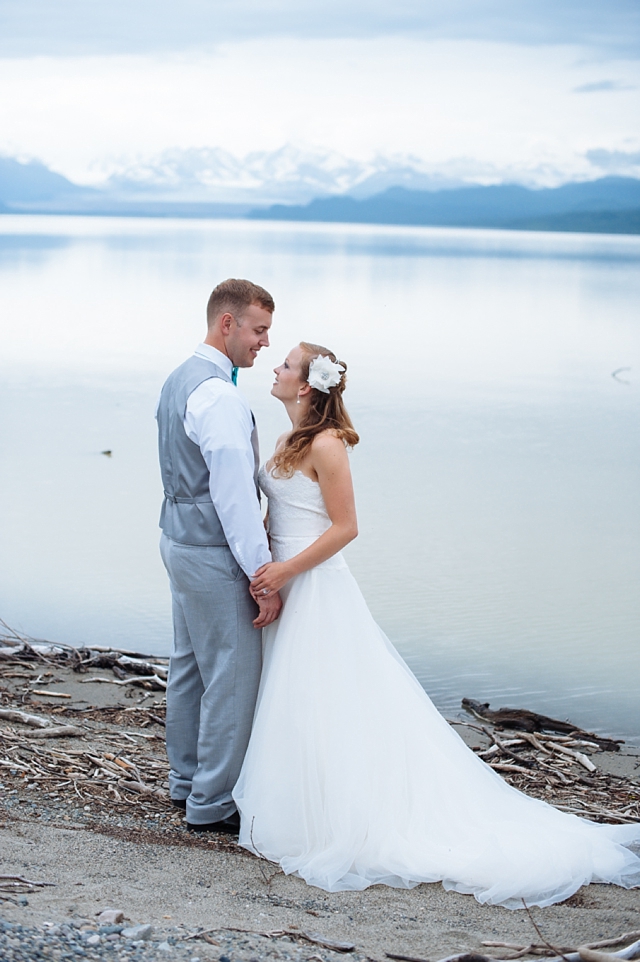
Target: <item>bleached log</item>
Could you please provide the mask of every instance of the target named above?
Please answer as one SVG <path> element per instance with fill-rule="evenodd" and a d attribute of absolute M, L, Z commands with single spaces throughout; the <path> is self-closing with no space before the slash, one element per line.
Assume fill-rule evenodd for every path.
<path fill-rule="evenodd" d="M 71 694 L 53 691 L 39 690 L 34 689 L 30 692 L 36 695 L 57 698 L 68 699 L 72 698 Z"/>
<path fill-rule="evenodd" d="M 117 659 L 116 664 L 132 673 L 145 676 L 149 676 L 158 675 L 166 680 L 168 673 L 168 666 L 126 656 L 121 656 Z"/>
<path fill-rule="evenodd" d="M 31 732 L 29 737 L 34 738 L 77 737 L 86 735 L 87 731 L 76 726 L 67 725 L 56 727 L 46 728 Z"/>
<path fill-rule="evenodd" d="M 28 725 L 32 727 L 43 728 L 51 727 L 52 721 L 41 716 L 34 715 L 15 709 L 0 709 L 0 718 Z"/>
<path fill-rule="evenodd" d="M 553 749 L 555 751 L 573 758 L 586 769 L 590 772 L 593 772 L 597 770 L 597 766 L 584 754 L 570 749 L 563 745 L 553 742 L 555 743 L 548 743 L 548 747 Z"/>
<path fill-rule="evenodd" d="M 640 941 L 636 941 L 625 948 L 613 953 L 606 953 L 591 949 L 586 946 L 579 947 L 578 951 L 565 953 L 547 958 L 544 962 L 609 962 L 613 959 L 633 960 L 640 957 Z M 505 961 L 474 953 L 461 953 L 443 958 L 438 962 L 503 962 Z M 399 958 L 389 953 L 385 953 L 390 958 Z"/>
<path fill-rule="evenodd" d="M 587 946 L 578 946 L 577 957 L 585 962 L 610 962 L 612 956 L 622 959 L 631 960 L 640 956 L 640 941 L 637 941 L 626 948 L 614 953 L 607 953 L 592 949 Z"/>
<path fill-rule="evenodd" d="M 142 687 L 150 686 L 152 690 L 165 690 L 167 686 L 166 682 L 155 674 L 150 676 L 146 675 L 137 675 L 131 678 L 123 679 L 113 679 L 95 676 L 87 679 L 82 679 L 81 683 L 85 684 L 90 683 L 107 683 L 121 686 L 132 685 Z"/>

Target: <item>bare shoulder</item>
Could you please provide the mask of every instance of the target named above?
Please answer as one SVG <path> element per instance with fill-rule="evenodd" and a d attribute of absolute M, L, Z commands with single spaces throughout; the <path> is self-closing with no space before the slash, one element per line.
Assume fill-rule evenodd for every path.
<path fill-rule="evenodd" d="M 335 430 L 325 430 L 313 440 L 311 455 L 311 466 L 316 473 L 329 513 L 336 510 L 338 504 L 352 503 L 353 495 L 353 490 L 348 452 L 343 440 Z"/>
<path fill-rule="evenodd" d="M 348 469 L 348 455 L 344 442 L 334 430 L 328 429 L 315 437 L 311 446 L 311 459 L 314 469 L 319 473 L 329 470 L 337 469 L 342 470 Z"/>
<path fill-rule="evenodd" d="M 312 442 L 312 451 L 315 453 L 332 455 L 341 452 L 346 452 L 345 444 L 334 429 L 328 429 L 315 436 Z"/>

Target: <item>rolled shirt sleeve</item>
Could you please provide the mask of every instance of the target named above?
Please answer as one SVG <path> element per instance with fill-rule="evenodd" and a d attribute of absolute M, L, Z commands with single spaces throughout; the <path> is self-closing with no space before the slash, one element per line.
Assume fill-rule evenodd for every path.
<path fill-rule="evenodd" d="M 235 386 L 219 378 L 211 378 L 200 384 L 188 399 L 184 422 L 186 434 L 200 449 L 210 474 L 209 484 L 211 497 L 230 548 L 236 560 L 248 577 L 252 578 L 258 568 L 271 560 L 269 548 L 254 480 L 254 456 L 251 441 L 253 422 L 250 408 Z"/>

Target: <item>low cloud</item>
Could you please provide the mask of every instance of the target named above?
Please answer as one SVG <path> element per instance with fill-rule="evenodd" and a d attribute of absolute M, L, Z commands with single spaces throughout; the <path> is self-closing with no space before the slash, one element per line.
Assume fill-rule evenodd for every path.
<path fill-rule="evenodd" d="M 640 177 L 640 150 L 630 151 L 599 149 L 588 150 L 584 155 L 589 162 L 600 171 L 611 175 Z"/>
<path fill-rule="evenodd" d="M 631 90 L 636 89 L 633 85 L 629 85 L 619 81 L 607 79 L 595 82 L 587 83 L 574 88 L 573 92 L 580 93 L 606 92 Z"/>
<path fill-rule="evenodd" d="M 258 151 L 239 157 L 222 148 L 169 149 L 156 156 L 115 165 L 100 186 L 118 197 L 238 203 L 258 200 L 267 202 L 304 203 L 316 197 L 347 193 L 358 198 L 368 197 L 395 185 L 418 190 L 438 190 L 471 185 L 493 185 L 514 182 L 528 187 L 557 186 L 570 179 L 565 171 L 551 164 L 498 164 L 467 157 L 450 158 L 443 162 L 433 163 L 414 155 L 380 154 L 364 161 L 313 145 L 287 144 L 274 151 Z"/>

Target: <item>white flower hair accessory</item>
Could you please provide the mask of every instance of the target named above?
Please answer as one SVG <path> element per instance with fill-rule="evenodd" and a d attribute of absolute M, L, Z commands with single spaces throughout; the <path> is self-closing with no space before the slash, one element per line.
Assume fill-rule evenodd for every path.
<path fill-rule="evenodd" d="M 308 382 L 310 386 L 326 394 L 330 394 L 330 388 L 339 384 L 343 373 L 345 369 L 342 365 L 335 363 L 328 357 L 320 355 L 310 361 Z"/>

